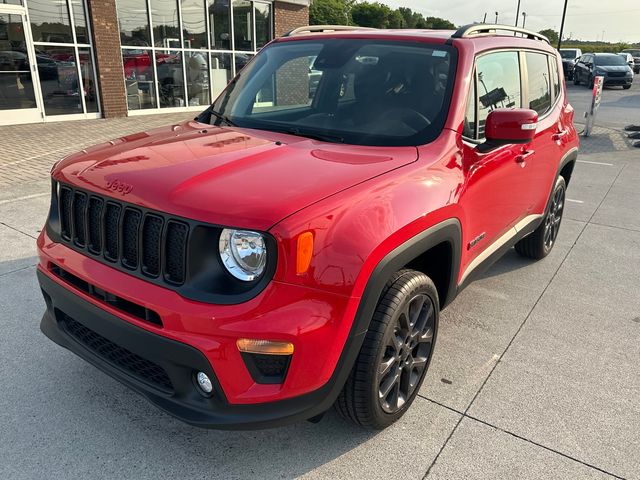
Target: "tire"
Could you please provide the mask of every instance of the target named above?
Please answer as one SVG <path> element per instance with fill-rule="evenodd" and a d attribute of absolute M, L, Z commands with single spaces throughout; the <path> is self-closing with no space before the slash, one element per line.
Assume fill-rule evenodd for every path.
<path fill-rule="evenodd" d="M 550 199 L 547 208 L 543 221 L 536 230 L 515 244 L 515 250 L 522 256 L 538 260 L 547 256 L 551 251 L 556 242 L 562 219 L 564 209 L 566 190 L 566 183 L 563 177 L 559 176 L 557 180 Z"/>
<path fill-rule="evenodd" d="M 414 400 L 426 375 L 435 345 L 439 315 L 439 301 L 437 291 L 431 279 L 423 273 L 412 270 L 404 269 L 395 273 L 384 288 L 354 366 L 335 404 L 335 408 L 342 417 L 359 425 L 375 429 L 383 429 L 402 417 Z"/>
<path fill-rule="evenodd" d="M 573 81 L 574 85 L 580 85 L 580 81 L 578 76 L 576 71 L 575 73 L 574 71 L 573 77 Z"/>
<path fill-rule="evenodd" d="M 631 85 L 625 85 L 624 84 L 623 89 L 627 90 L 631 88 Z"/>
<path fill-rule="evenodd" d="M 586 83 L 586 86 L 591 89 L 593 89 L 594 85 L 594 77 L 590 75 Z"/>

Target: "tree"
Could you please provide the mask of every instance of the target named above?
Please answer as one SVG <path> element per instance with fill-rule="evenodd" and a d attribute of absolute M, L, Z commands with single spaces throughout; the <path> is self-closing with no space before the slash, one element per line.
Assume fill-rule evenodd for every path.
<path fill-rule="evenodd" d="M 309 21 L 310 25 L 345 25 L 351 23 L 350 14 L 350 7 L 353 2 L 349 0 L 315 0 L 310 4 L 309 17 Z"/>
<path fill-rule="evenodd" d="M 378 2 L 374 3 L 363 2 L 354 5 L 351 11 L 351 15 L 352 19 L 355 24 L 363 27 L 382 28 L 388 28 L 390 14 L 391 16 L 392 11 L 389 7 Z"/>
<path fill-rule="evenodd" d="M 453 30 L 456 28 L 454 24 L 447 20 L 439 17 L 427 17 L 426 22 L 428 26 L 427 28 L 436 29 Z"/>
<path fill-rule="evenodd" d="M 559 33 L 552 29 L 545 29 L 538 32 L 539 33 L 547 37 L 552 45 L 557 45 L 559 37 Z"/>

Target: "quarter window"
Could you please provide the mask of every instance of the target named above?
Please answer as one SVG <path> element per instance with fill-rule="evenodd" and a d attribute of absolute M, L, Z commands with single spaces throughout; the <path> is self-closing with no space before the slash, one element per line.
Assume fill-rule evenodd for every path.
<path fill-rule="evenodd" d="M 526 52 L 525 55 L 527 66 L 528 88 L 528 108 L 532 109 L 540 115 L 547 113 L 551 107 L 551 81 L 548 62 L 547 55 L 538 53 Z"/>
<path fill-rule="evenodd" d="M 484 138 L 484 130 L 487 118 L 490 112 L 498 108 L 521 107 L 522 103 L 520 68 L 518 52 L 499 52 L 482 56 L 477 61 L 479 106 L 478 113 L 478 133 L 480 138 Z"/>

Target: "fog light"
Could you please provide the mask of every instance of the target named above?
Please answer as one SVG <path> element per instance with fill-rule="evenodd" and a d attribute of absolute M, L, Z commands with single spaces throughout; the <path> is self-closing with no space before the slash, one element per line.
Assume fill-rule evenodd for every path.
<path fill-rule="evenodd" d="M 200 388 L 204 393 L 209 394 L 213 391 L 213 388 L 212 383 L 209 377 L 203 372 L 198 372 L 196 376 L 197 383 Z"/>

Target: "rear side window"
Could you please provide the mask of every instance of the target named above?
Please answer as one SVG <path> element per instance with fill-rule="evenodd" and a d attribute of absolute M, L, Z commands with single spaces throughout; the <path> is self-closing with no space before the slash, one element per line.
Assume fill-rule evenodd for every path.
<path fill-rule="evenodd" d="M 482 139 L 484 135 L 486 120 L 490 112 L 498 108 L 522 107 L 522 98 L 519 57 L 517 52 L 498 52 L 482 56 L 477 60 L 478 92 L 479 107 L 478 112 L 478 137 Z"/>
<path fill-rule="evenodd" d="M 528 108 L 534 110 L 540 115 L 544 115 L 550 110 L 552 103 L 551 84 L 551 80 L 547 55 L 538 53 L 526 52 L 525 55 L 527 67 L 528 87 Z"/>
<path fill-rule="evenodd" d="M 553 99 L 554 102 L 560 95 L 561 90 L 561 85 L 559 76 L 559 72 L 557 63 L 557 59 L 554 57 L 550 57 L 551 73 L 551 78 L 553 86 L 554 86 L 553 91 L 554 92 Z"/>

